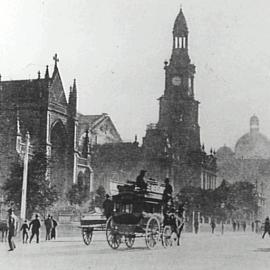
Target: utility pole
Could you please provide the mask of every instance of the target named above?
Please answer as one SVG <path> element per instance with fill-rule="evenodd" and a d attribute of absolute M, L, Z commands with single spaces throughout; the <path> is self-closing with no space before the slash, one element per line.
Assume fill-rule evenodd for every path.
<path fill-rule="evenodd" d="M 23 177 L 22 189 L 21 204 L 21 219 L 24 220 L 25 220 L 26 214 L 26 201 L 27 187 L 28 169 L 29 152 L 30 140 L 30 136 L 28 131 L 27 130 L 26 137 L 26 146 L 24 156 L 24 160 Z"/>

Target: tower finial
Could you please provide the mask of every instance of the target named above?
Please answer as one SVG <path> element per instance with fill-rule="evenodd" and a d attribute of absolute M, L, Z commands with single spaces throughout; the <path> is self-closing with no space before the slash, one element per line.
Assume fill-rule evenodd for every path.
<path fill-rule="evenodd" d="M 57 62 L 59 62 L 59 59 L 56 52 L 53 58 L 53 59 L 55 63 L 55 67 L 57 67 Z"/>
<path fill-rule="evenodd" d="M 45 79 L 49 79 L 49 68 L 47 64 L 46 66 Z"/>
<path fill-rule="evenodd" d="M 74 79 L 73 84 L 73 92 L 76 93 L 77 93 L 76 79 Z"/>

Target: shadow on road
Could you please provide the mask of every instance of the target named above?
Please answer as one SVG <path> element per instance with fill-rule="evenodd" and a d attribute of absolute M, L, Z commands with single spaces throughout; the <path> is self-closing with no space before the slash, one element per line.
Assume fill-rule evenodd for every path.
<path fill-rule="evenodd" d="M 254 252 L 270 252 L 270 248 L 257 248 L 259 249 L 254 250 Z"/>
<path fill-rule="evenodd" d="M 82 240 L 51 240 L 49 241 L 45 241 L 46 243 L 50 242 L 57 243 L 61 243 L 76 242 L 82 242 Z"/>

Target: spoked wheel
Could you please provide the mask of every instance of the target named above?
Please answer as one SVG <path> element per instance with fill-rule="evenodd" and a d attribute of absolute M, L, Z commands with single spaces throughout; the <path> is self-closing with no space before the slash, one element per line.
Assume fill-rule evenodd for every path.
<path fill-rule="evenodd" d="M 87 229 L 82 229 L 82 234 L 83 240 L 86 245 L 89 245 L 91 242 L 93 233 L 93 229 L 91 228 Z"/>
<path fill-rule="evenodd" d="M 135 240 L 135 235 L 128 235 L 126 236 L 125 237 L 125 241 L 126 245 L 128 248 L 132 248 L 134 244 Z"/>
<path fill-rule="evenodd" d="M 153 249 L 157 244 L 160 238 L 160 224 L 159 220 L 155 217 L 153 215 L 148 221 L 146 226 L 145 237 L 146 245 L 149 249 Z"/>
<path fill-rule="evenodd" d="M 121 236 L 114 227 L 112 219 L 112 217 L 110 217 L 107 222 L 106 225 L 106 238 L 109 245 L 112 249 L 116 249 L 120 246 L 121 240 Z"/>
<path fill-rule="evenodd" d="M 167 225 L 165 225 L 163 230 L 162 237 L 162 243 L 163 247 L 168 248 L 166 247 L 171 247 L 173 243 L 172 232 L 171 226 Z"/>

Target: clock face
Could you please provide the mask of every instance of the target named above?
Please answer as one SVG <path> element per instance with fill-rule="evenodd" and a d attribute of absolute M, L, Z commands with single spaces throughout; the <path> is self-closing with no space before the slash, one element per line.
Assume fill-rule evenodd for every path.
<path fill-rule="evenodd" d="M 181 78 L 178 76 L 176 76 L 172 78 L 172 84 L 176 86 L 180 86 L 181 82 Z"/>

